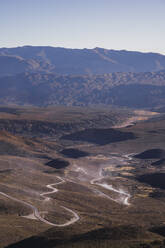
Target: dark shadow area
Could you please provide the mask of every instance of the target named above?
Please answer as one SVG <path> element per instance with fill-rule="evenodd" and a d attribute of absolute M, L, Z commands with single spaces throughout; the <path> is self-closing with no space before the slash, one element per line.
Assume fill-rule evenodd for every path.
<path fill-rule="evenodd" d="M 149 231 L 153 232 L 154 233 L 158 234 L 165 237 L 165 226 L 158 226 L 160 227 L 155 227 L 150 229 Z"/>
<path fill-rule="evenodd" d="M 165 197 L 165 192 L 160 190 L 156 190 L 156 191 L 150 193 L 149 196 L 150 197 L 157 199 L 162 200 L 164 201 Z"/>
<path fill-rule="evenodd" d="M 153 173 L 151 174 L 146 174 L 136 177 L 136 178 L 139 182 L 146 183 L 152 186 L 153 187 L 158 188 L 165 189 L 165 173 Z"/>
<path fill-rule="evenodd" d="M 139 227 L 131 226 L 123 226 L 125 225 L 117 227 L 111 228 L 103 228 L 88 232 L 80 235 L 76 235 L 74 236 L 70 234 L 69 235 L 65 235 L 62 231 L 56 231 L 52 229 L 51 229 L 46 232 L 49 237 L 50 235 L 50 240 L 49 238 L 41 237 L 32 237 L 24 240 L 12 245 L 7 246 L 6 248 L 28 248 L 32 247 L 41 248 L 55 248 L 57 244 L 58 245 L 69 245 L 76 244 L 77 242 L 77 246 L 78 248 L 80 244 L 82 246 L 80 247 L 85 247 L 86 242 L 94 242 L 98 241 L 100 242 L 105 240 L 110 241 L 128 240 L 132 240 L 136 239 L 140 237 L 148 237 L 148 235 L 144 230 Z"/>
<path fill-rule="evenodd" d="M 57 159 L 52 160 L 46 163 L 45 165 L 56 169 L 62 169 L 68 166 L 69 166 L 70 163 L 67 161 L 57 158 Z"/>
<path fill-rule="evenodd" d="M 157 161 L 152 163 L 151 165 L 154 166 L 161 166 L 165 165 L 165 159 L 162 159 Z"/>
<path fill-rule="evenodd" d="M 141 153 L 134 156 L 135 158 L 144 159 L 157 159 L 165 157 L 165 150 L 159 149 L 149 149 L 151 150 L 147 150 Z"/>
<path fill-rule="evenodd" d="M 13 171 L 12 169 L 7 169 L 5 170 L 0 170 L 0 174 L 3 173 L 9 173 Z"/>
<path fill-rule="evenodd" d="M 105 145 L 110 143 L 123 141 L 131 139 L 136 139 L 136 136 L 131 132 L 123 132 L 115 129 L 109 128 L 111 129 L 88 129 L 81 131 L 73 133 L 73 134 L 62 136 L 61 139 L 76 141 L 83 141 L 100 145 Z"/>
<path fill-rule="evenodd" d="M 82 150 L 75 149 L 69 148 L 71 149 L 65 149 L 60 152 L 60 153 L 69 158 L 75 158 L 76 159 L 81 157 L 85 157 L 91 155 L 87 152 L 81 151 Z"/>

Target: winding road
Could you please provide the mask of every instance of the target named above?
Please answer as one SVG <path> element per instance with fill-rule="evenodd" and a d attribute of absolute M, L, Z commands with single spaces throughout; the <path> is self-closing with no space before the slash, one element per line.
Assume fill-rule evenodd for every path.
<path fill-rule="evenodd" d="M 78 221 L 80 218 L 76 212 L 66 207 L 62 206 L 59 206 L 73 215 L 73 216 L 70 220 L 62 224 L 59 224 L 53 223 L 49 221 L 42 217 L 38 209 L 33 205 L 22 200 L 20 200 L 5 193 L 1 192 L 0 191 L 0 195 L 1 195 L 11 200 L 15 201 L 24 205 L 28 207 L 32 210 L 32 214 L 30 214 L 29 219 L 31 215 L 31 219 L 36 219 L 48 225 L 54 226 L 57 227 L 63 227 L 68 226 Z M 91 180 L 90 179 L 90 184 L 92 185 L 96 185 L 108 190 L 115 192 L 119 194 L 119 198 L 113 198 L 108 195 L 97 189 L 94 191 L 98 193 L 98 194 L 115 202 L 129 206 L 130 205 L 129 200 L 131 197 L 131 195 L 123 190 L 114 188 L 113 186 L 106 183 L 102 183 L 101 180 L 105 179 L 105 175 L 104 177 L 102 173 L 102 169 L 100 169 L 98 177 Z M 52 199 L 46 195 L 48 195 L 56 193 L 59 191 L 55 186 L 67 182 L 62 178 L 58 176 L 57 177 L 60 181 L 52 184 L 45 185 L 50 191 L 41 193 L 40 196 L 44 198 L 44 201 L 48 201 Z M 78 166 L 76 166 L 75 171 L 77 171 L 84 174 L 88 174 L 87 171 L 82 168 Z M 122 156 L 126 159 L 122 159 L 122 161 L 126 160 L 128 161 L 132 159 L 130 156 L 133 154 L 127 154 L 129 155 L 124 155 Z M 28 216 L 21 216 L 24 217 L 28 218 Z M 68 178 L 67 181 L 71 181 Z"/>
<path fill-rule="evenodd" d="M 33 212 L 34 217 L 44 223 L 52 226 L 59 227 L 63 227 L 68 226 L 78 221 L 80 218 L 77 213 L 70 209 L 66 207 L 62 206 L 61 207 L 73 215 L 73 218 L 65 223 L 63 224 L 56 224 L 48 221 L 42 217 L 41 216 L 39 211 L 36 207 L 31 204 L 24 201 L 8 195 L 8 194 L 1 192 L 0 191 L 0 195 L 7 197 L 7 198 L 22 204 L 30 208 Z M 61 180 L 61 181 L 57 183 L 47 185 L 47 189 L 48 188 L 53 190 L 49 192 L 47 192 L 40 194 L 42 196 L 55 193 L 58 192 L 58 189 L 53 187 L 53 185 L 57 185 L 65 182 L 65 180 L 59 177 L 57 178 Z M 47 200 L 51 199 L 48 197 L 47 197 L 43 197 Z"/>
<path fill-rule="evenodd" d="M 131 195 L 120 189 L 119 190 L 115 189 L 112 185 L 109 185 L 105 183 L 101 183 L 97 182 L 100 181 L 106 177 L 102 176 L 102 170 L 101 168 L 99 175 L 100 173 L 100 177 L 96 178 L 97 179 L 93 179 L 89 182 L 93 185 L 97 185 L 114 192 L 118 193 L 121 196 L 117 199 L 115 199 L 102 192 L 98 190 L 97 191 L 98 193 L 107 198 L 115 202 L 120 203 L 121 203 L 128 206 L 129 205 L 131 204 L 128 202 L 131 196 Z"/>
<path fill-rule="evenodd" d="M 50 199 L 50 197 L 45 197 L 45 195 L 47 195 L 55 193 L 59 191 L 58 189 L 53 187 L 54 185 L 58 185 L 66 182 L 65 181 L 65 180 L 60 177 L 57 176 L 58 179 L 61 180 L 60 182 L 51 184 L 47 184 L 49 185 L 45 186 L 53 191 L 47 192 L 42 193 L 39 195 L 45 198 L 45 201 L 49 201 Z"/>

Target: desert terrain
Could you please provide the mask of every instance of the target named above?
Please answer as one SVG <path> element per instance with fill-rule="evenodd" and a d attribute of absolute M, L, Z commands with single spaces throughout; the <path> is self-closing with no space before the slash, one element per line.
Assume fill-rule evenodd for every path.
<path fill-rule="evenodd" d="M 94 109 L 84 110 L 78 107 L 34 108 L 2 107 L 0 115 L 0 226 L 0 247 L 104 247 L 132 247 L 163 247 L 165 232 L 165 186 L 164 182 L 165 172 L 165 152 L 164 148 L 165 134 L 164 127 L 165 121 L 163 113 L 157 113 L 149 111 L 136 111 Z"/>

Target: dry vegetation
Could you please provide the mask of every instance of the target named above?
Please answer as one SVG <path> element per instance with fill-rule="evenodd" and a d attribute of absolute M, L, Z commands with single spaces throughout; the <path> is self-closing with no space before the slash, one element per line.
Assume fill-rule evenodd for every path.
<path fill-rule="evenodd" d="M 164 165 L 158 166 L 151 165 L 159 159 L 142 160 L 134 157 L 130 161 L 124 155 L 134 153 L 140 153 L 150 149 L 163 149 L 165 137 L 164 126 L 164 120 L 141 123 L 118 130 L 123 133 L 131 133 L 137 138 L 112 141 L 100 146 L 96 142 L 80 141 L 59 139 L 64 135 L 84 130 L 90 125 L 96 125 L 102 129 L 104 124 L 108 125 L 122 121 L 124 113 L 120 116 L 119 110 L 115 113 L 111 111 L 90 110 L 86 113 L 75 108 L 47 109 L 29 108 L 13 109 L 9 111 L 7 107 L 7 113 L 0 118 L 0 125 L 3 121 L 8 122 L 18 120 L 25 121 L 28 129 L 22 129 L 19 134 L 19 126 L 8 125 L 0 134 L 0 191 L 18 199 L 32 204 L 38 208 L 42 216 L 51 222 L 61 224 L 72 218 L 70 213 L 60 207 L 64 206 L 73 210 L 80 216 L 80 220 L 67 227 L 52 227 L 37 220 L 23 218 L 33 212 L 26 206 L 0 195 L 0 247 L 16 247 L 67 248 L 75 247 L 124 248 L 151 248 L 163 247 L 164 236 L 151 228 L 163 226 L 165 221 L 165 194 L 164 189 L 157 188 L 139 180 L 138 177 L 144 174 L 157 173 L 163 173 L 165 169 Z M 119 197 L 119 194 L 102 188 L 98 185 L 91 185 L 90 180 L 98 176 L 101 167 L 107 175 L 106 182 L 116 188 L 121 188 L 131 194 L 130 206 L 126 206 L 113 201 L 98 194 L 99 190 L 110 197 Z M 29 120 L 38 121 L 42 119 L 43 124 L 48 122 L 55 124 L 60 123 L 57 135 L 49 130 L 46 135 L 40 131 L 40 138 L 32 133 L 33 123 L 29 124 Z M 58 176 L 67 181 L 56 186 L 59 191 L 50 195 L 51 201 L 44 201 L 40 194 L 51 191 L 45 185 L 59 182 Z M 45 165 L 54 159 L 63 159 L 69 162 L 69 166 L 59 169 Z M 72 156 L 65 157 L 62 152 L 65 149 L 82 151 L 85 155 L 79 158 Z M 102 139 L 105 137 L 100 135 L 97 139 Z M 79 123 L 84 123 L 78 129 Z M 66 125 L 64 130 L 62 124 Z M 79 167 L 87 173 L 82 172 Z"/>

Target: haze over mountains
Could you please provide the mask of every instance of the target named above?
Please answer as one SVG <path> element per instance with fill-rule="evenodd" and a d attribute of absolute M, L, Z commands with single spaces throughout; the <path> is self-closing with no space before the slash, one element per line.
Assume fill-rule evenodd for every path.
<path fill-rule="evenodd" d="M 95 105 L 107 105 L 112 104 L 120 106 L 143 108 L 147 107 L 164 106 L 165 102 L 164 96 L 165 92 L 165 56 L 160 54 L 152 53 L 131 52 L 123 50 L 118 51 L 99 48 L 91 49 L 71 49 L 51 47 L 39 47 L 26 46 L 14 48 L 0 48 L 0 104 L 9 104 L 28 105 L 26 104 L 41 106 L 52 105 L 74 105 L 78 106 Z"/>
<path fill-rule="evenodd" d="M 101 48 L 87 49 L 71 49 L 54 47 L 28 46 L 12 48 L 0 48 L 0 76 L 8 75 L 12 75 L 17 73 L 26 72 L 48 72 L 62 74 L 100 74 L 116 72 L 141 72 L 156 71 L 165 69 L 165 56 L 160 54 L 152 53 L 146 53 L 127 51 L 123 50 L 119 51 L 115 50 L 109 50 Z"/>

